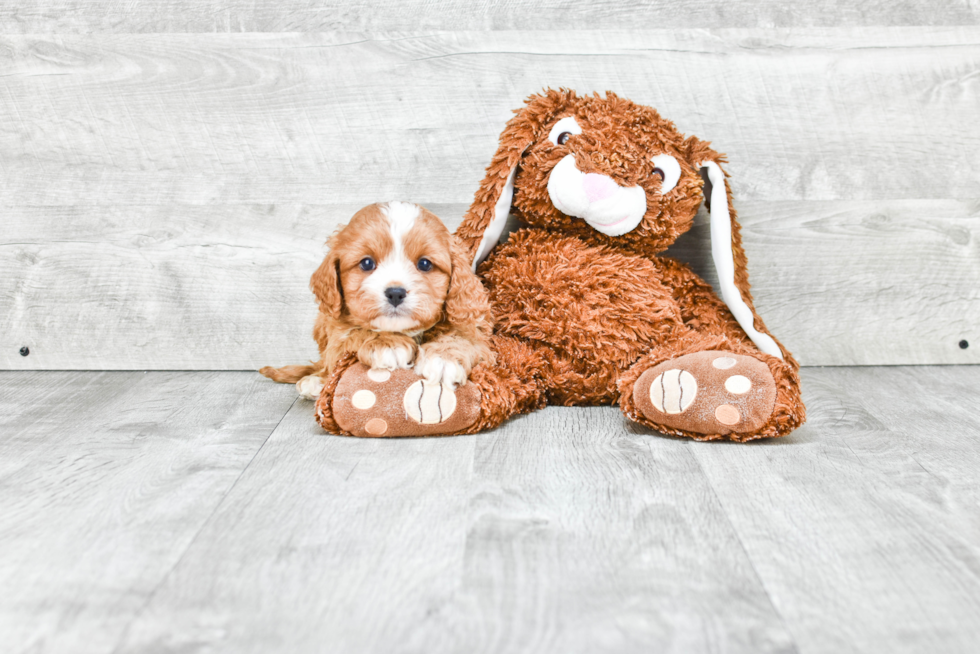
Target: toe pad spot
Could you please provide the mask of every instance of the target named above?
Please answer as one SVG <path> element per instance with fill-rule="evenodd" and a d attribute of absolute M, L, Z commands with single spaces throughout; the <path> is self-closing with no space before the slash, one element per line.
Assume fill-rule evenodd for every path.
<path fill-rule="evenodd" d="M 739 395 L 744 394 L 751 390 L 752 384 L 748 378 L 742 375 L 735 375 L 728 378 L 725 382 L 725 389 L 730 393 Z"/>
<path fill-rule="evenodd" d="M 741 416 L 739 410 L 733 406 L 728 404 L 724 404 L 717 407 L 715 411 L 715 416 L 718 421 L 719 422 L 726 425 L 733 425 L 740 421 Z"/>
<path fill-rule="evenodd" d="M 365 431 L 371 435 L 380 436 L 387 432 L 388 428 L 387 422 L 379 418 L 373 418 L 367 422 L 364 426 Z"/>
<path fill-rule="evenodd" d="M 376 397 L 374 393 L 368 390 L 360 390 L 355 392 L 351 398 L 351 404 L 356 408 L 362 410 L 367 410 L 374 406 L 376 402 Z"/>
<path fill-rule="evenodd" d="M 382 383 L 389 380 L 391 376 L 391 372 L 389 370 L 379 369 L 373 369 L 368 370 L 367 375 L 371 380 L 378 383 Z"/>

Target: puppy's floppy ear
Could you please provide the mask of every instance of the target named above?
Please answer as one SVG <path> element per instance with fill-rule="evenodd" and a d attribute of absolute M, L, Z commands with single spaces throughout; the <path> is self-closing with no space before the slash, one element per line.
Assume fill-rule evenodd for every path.
<path fill-rule="evenodd" d="M 310 287 L 319 303 L 321 311 L 336 319 L 340 317 L 343 306 L 343 295 L 339 277 L 339 260 L 332 246 L 330 251 L 318 268 L 311 277 Z M 333 239 L 331 239 L 331 245 L 333 245 Z"/>
<path fill-rule="evenodd" d="M 725 162 L 724 156 L 711 149 L 707 143 L 690 136 L 685 142 L 689 161 L 699 171 L 703 181 L 704 202 L 710 213 L 710 232 L 712 257 L 718 276 L 722 299 L 752 342 L 763 352 L 784 360 L 788 353 L 769 331 L 755 309 L 750 289 L 747 267 L 747 260 L 741 240 L 740 227 L 732 201 L 732 196 L 726 173 L 720 164 Z"/>
<path fill-rule="evenodd" d="M 451 243 L 451 266 L 450 281 L 445 304 L 446 321 L 457 327 L 475 327 L 489 336 L 492 328 L 492 322 L 488 295 L 486 290 L 472 269 L 468 251 L 457 237 L 453 237 Z"/>
<path fill-rule="evenodd" d="M 542 95 L 533 95 L 529 97 L 524 107 L 515 111 L 515 115 L 507 124 L 499 139 L 499 146 L 475 195 L 474 201 L 456 232 L 468 254 L 473 271 L 486 258 L 502 234 L 511 206 L 514 190 L 514 181 L 522 154 L 534 142 L 541 137 L 544 126 L 576 100 L 575 92 L 566 89 L 556 90 L 547 89 Z"/>

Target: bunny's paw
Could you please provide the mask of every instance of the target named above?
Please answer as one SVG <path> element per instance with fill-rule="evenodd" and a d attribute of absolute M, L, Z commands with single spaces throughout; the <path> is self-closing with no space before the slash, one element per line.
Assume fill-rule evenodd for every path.
<path fill-rule="evenodd" d="M 691 433 L 712 436 L 754 432 L 766 425 L 773 413 L 776 397 L 776 385 L 769 368 L 764 362 L 749 356 L 722 351 L 705 351 L 689 354 L 663 362 L 645 371 L 636 381 L 633 388 L 633 401 L 642 416 L 655 425 Z"/>
<path fill-rule="evenodd" d="M 481 394 L 475 383 L 469 383 L 454 389 L 452 384 L 429 382 L 419 377 L 411 370 L 402 369 L 392 370 L 372 369 L 358 362 L 344 372 L 332 395 L 326 391 L 319 397 L 317 411 L 322 412 L 321 403 L 330 402 L 333 420 L 344 432 L 361 437 L 386 437 L 443 435 L 456 433 L 473 424 L 479 418 Z"/>

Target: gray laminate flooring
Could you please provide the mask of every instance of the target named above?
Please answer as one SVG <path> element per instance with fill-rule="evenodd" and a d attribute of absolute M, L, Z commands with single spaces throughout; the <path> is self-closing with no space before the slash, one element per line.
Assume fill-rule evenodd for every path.
<path fill-rule="evenodd" d="M 326 435 L 314 423 L 311 403 L 296 399 L 294 390 L 245 372 L 0 372 L 0 652 L 755 652 L 977 652 L 980 648 L 980 421 L 977 415 L 980 366 L 805 368 L 802 375 L 811 422 L 785 439 L 748 444 L 702 443 L 665 437 L 629 423 L 612 407 L 552 408 L 511 421 L 499 430 L 474 436 L 437 439 L 360 440 Z"/>

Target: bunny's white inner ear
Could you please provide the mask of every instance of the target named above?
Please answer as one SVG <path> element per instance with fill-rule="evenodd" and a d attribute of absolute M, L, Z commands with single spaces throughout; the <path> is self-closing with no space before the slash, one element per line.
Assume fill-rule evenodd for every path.
<path fill-rule="evenodd" d="M 681 169 L 675 157 L 665 154 L 653 156 L 651 160 L 655 167 L 659 169 L 663 172 L 663 179 L 661 189 L 661 195 L 666 194 L 674 188 L 679 180 Z"/>
<path fill-rule="evenodd" d="M 490 251 L 497 243 L 505 227 L 510 210 L 514 191 L 514 182 L 517 170 L 516 164 L 511 170 L 493 210 L 493 215 L 485 231 L 472 264 L 474 273 L 481 262 L 488 256 Z"/>
<path fill-rule="evenodd" d="M 780 349 L 772 337 L 755 329 L 754 324 L 754 315 L 742 297 L 735 283 L 735 267 L 732 246 L 732 234 L 730 213 L 726 191 L 724 173 L 714 161 L 701 162 L 700 167 L 705 168 L 711 183 L 710 196 L 710 232 L 712 257 L 718 275 L 722 298 L 744 331 L 761 351 L 781 359 L 783 358 Z"/>

